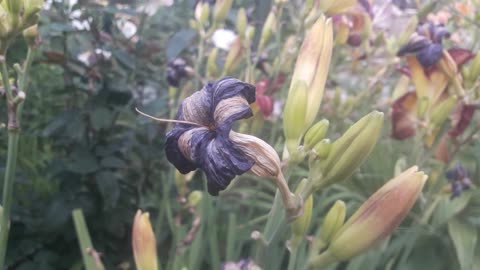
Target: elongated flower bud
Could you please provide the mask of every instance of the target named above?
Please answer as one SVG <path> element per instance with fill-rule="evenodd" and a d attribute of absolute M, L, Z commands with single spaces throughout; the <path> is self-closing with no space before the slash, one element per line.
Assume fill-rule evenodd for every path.
<path fill-rule="evenodd" d="M 240 63 L 242 59 L 243 51 L 243 46 L 241 41 L 239 37 L 237 37 L 230 47 L 229 51 L 226 58 L 224 66 L 224 69 L 227 75 L 228 74 L 233 73 L 233 71 L 237 68 Z"/>
<path fill-rule="evenodd" d="M 217 0 L 215 4 L 214 11 L 214 23 L 218 25 L 224 22 L 227 15 L 231 8 L 233 0 Z"/>
<path fill-rule="evenodd" d="M 319 178 L 314 186 L 317 188 L 329 185 L 335 182 L 344 180 L 353 174 L 353 173 L 366 159 L 374 147 L 380 135 L 383 124 L 383 112 L 374 111 L 361 119 L 352 126 L 338 139 L 333 143 L 328 158 L 324 161 L 319 162 L 323 177 L 318 178 L 318 176 L 312 175 L 312 179 Z"/>
<path fill-rule="evenodd" d="M 295 152 L 305 128 L 304 122 L 301 120 L 305 118 L 307 107 L 308 99 L 307 86 L 304 81 L 298 81 L 295 86 L 293 91 L 290 92 L 287 99 L 284 110 L 284 132 L 286 140 L 286 146 L 289 152 L 291 153 Z"/>
<path fill-rule="evenodd" d="M 344 12 L 347 9 L 357 4 L 357 0 L 327 0 L 323 1 L 319 1 L 320 6 L 320 10 L 327 14 L 332 15 Z"/>
<path fill-rule="evenodd" d="M 434 127 L 438 127 L 441 126 L 448 117 L 453 109 L 454 109 L 457 103 L 457 98 L 454 96 L 450 96 L 441 102 L 433 108 L 430 117 L 430 122 Z"/>
<path fill-rule="evenodd" d="M 22 0 L 4 0 L 4 4 L 8 12 L 13 16 L 18 16 L 23 9 L 24 9 L 24 1 Z"/>
<path fill-rule="evenodd" d="M 323 253 L 314 257 L 310 260 L 310 264 L 319 267 L 338 261 L 349 259 L 369 249 L 392 233 L 405 217 L 413 206 L 421 191 L 426 181 L 427 177 L 423 172 L 419 171 L 417 166 L 413 166 L 388 182 L 376 192 L 354 213 L 334 236 L 327 250 Z"/>
<path fill-rule="evenodd" d="M 290 249 L 296 249 L 301 242 L 307 232 L 310 225 L 312 215 L 313 203 L 313 196 L 311 195 L 304 201 L 303 210 L 303 214 L 292 222 L 292 237 L 290 241 Z M 297 188 L 294 194 L 298 195 L 300 190 L 301 190 L 307 185 L 308 179 L 302 179 Z"/>
<path fill-rule="evenodd" d="M 195 9 L 195 19 L 202 25 L 206 23 L 209 17 L 210 11 L 210 5 L 206 2 L 199 1 Z"/>
<path fill-rule="evenodd" d="M 315 124 L 306 131 L 304 138 L 304 147 L 307 149 L 311 149 L 311 148 L 322 140 L 323 140 L 328 130 L 329 125 L 329 121 L 325 119 L 323 119 Z"/>
<path fill-rule="evenodd" d="M 260 52 L 263 49 L 270 39 L 270 38 L 272 34 L 275 29 L 276 21 L 276 16 L 274 12 L 270 11 L 269 15 L 268 15 L 266 20 L 262 29 L 259 45 L 258 47 Z"/>
<path fill-rule="evenodd" d="M 306 83 L 308 91 L 308 96 L 307 109 L 304 121 L 304 129 L 312 124 L 320 107 L 331 58 L 333 42 L 333 33 L 331 20 L 321 16 L 308 32 L 302 44 L 296 63 L 290 86 L 289 94 L 295 90 L 298 81 L 302 81 Z M 296 120 L 301 122 L 301 119 Z"/>
<path fill-rule="evenodd" d="M 32 47 L 36 45 L 38 36 L 38 25 L 36 24 L 32 26 L 31 26 L 23 31 L 23 35 L 28 45 L 28 46 Z"/>
<path fill-rule="evenodd" d="M 218 66 L 216 60 L 217 60 L 218 52 L 218 48 L 213 48 L 208 57 L 207 64 L 207 76 L 210 77 L 215 77 L 217 74 L 218 76 Z"/>
<path fill-rule="evenodd" d="M 325 218 L 320 231 L 319 236 L 320 240 L 327 244 L 328 244 L 338 230 L 341 228 L 345 221 L 346 211 L 346 206 L 344 202 L 338 199 L 330 209 Z"/>
<path fill-rule="evenodd" d="M 376 192 L 352 215 L 339 232 L 337 232 L 331 244 L 331 251 L 336 254 L 337 258 L 344 259 L 350 258 L 367 249 L 386 237 L 398 226 L 413 206 L 420 193 L 428 177 L 422 171 L 418 171 L 418 166 L 413 166 L 388 182 Z"/>
<path fill-rule="evenodd" d="M 156 241 L 155 236 L 150 223 L 149 216 L 148 212 L 144 213 L 140 210 L 138 210 L 135 216 L 133 225 L 132 236 L 132 241 L 134 257 L 137 270 L 158 270 L 158 263 L 156 245 Z"/>
<path fill-rule="evenodd" d="M 237 13 L 236 28 L 239 35 L 243 38 L 245 37 L 247 25 L 248 22 L 246 12 L 244 8 L 240 8 Z"/>

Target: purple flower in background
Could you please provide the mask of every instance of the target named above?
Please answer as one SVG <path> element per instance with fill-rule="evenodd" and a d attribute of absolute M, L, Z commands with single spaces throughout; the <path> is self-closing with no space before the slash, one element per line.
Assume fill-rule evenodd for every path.
<path fill-rule="evenodd" d="M 471 179 L 470 179 L 467 171 L 461 164 L 457 163 L 452 169 L 447 170 L 445 174 L 448 181 L 451 185 L 451 193 L 452 191 L 451 199 L 460 196 L 462 191 L 466 190 L 471 188 L 473 184 L 472 183 Z"/>
<path fill-rule="evenodd" d="M 252 261 L 254 260 L 248 259 L 241 259 L 240 261 L 236 262 L 225 262 L 222 266 L 221 270 L 261 270 L 261 268 Z"/>
<path fill-rule="evenodd" d="M 180 83 L 180 80 L 188 76 L 191 72 L 191 67 L 188 66 L 186 62 L 183 58 L 176 58 L 168 62 L 166 73 L 167 81 L 171 86 L 178 87 Z"/>
<path fill-rule="evenodd" d="M 429 67 L 433 65 L 438 62 L 442 56 L 443 50 L 442 42 L 443 38 L 449 38 L 450 34 L 446 28 L 442 25 L 435 25 L 431 22 L 426 22 L 418 26 L 416 30 L 411 36 L 407 44 L 401 47 L 399 51 L 397 52 L 397 56 L 403 56 L 407 54 L 414 54 L 423 67 Z"/>
<path fill-rule="evenodd" d="M 208 180 L 208 192 L 212 195 L 218 195 L 219 191 L 225 189 L 234 177 L 242 174 L 251 169 L 255 162 L 252 158 L 247 156 L 229 137 L 233 124 L 236 120 L 250 118 L 253 114 L 249 105 L 255 101 L 255 86 L 231 77 L 226 77 L 217 81 L 206 84 L 201 90 L 196 92 L 182 102 L 178 110 L 177 119 L 185 122 L 176 124 L 166 135 L 166 157 L 181 173 L 185 174 L 198 168 L 205 172 Z"/>

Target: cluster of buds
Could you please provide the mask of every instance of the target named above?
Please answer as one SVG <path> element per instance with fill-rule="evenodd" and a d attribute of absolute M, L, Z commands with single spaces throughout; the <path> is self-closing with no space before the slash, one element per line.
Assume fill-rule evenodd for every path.
<path fill-rule="evenodd" d="M 8 47 L 8 43 L 19 33 L 25 30 L 25 34 L 30 40 L 33 35 L 33 42 L 36 37 L 36 25 L 38 21 L 38 13 L 43 5 L 44 0 L 2 0 L 0 4 L 0 31 L 1 49 L 4 51 Z"/>
<path fill-rule="evenodd" d="M 452 169 L 446 171 L 445 175 L 447 179 L 450 184 L 451 195 L 451 199 L 458 197 L 461 195 L 462 191 L 470 189 L 473 185 L 473 184 L 469 176 L 468 172 L 461 164 L 457 163 Z"/>
<path fill-rule="evenodd" d="M 357 211 L 344 223 L 345 215 L 345 206 L 343 202 L 337 202 L 328 213 L 319 234 L 316 238 L 313 246 L 309 264 L 312 269 L 318 269 L 326 265 L 339 261 L 346 260 L 366 251 L 377 244 L 391 234 L 406 216 L 419 196 L 428 177 L 415 166 L 408 169 L 388 182 L 363 203 Z"/>

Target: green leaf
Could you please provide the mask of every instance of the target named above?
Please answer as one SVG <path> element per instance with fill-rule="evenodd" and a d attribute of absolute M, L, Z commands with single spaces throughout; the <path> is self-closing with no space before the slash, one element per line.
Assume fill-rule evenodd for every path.
<path fill-rule="evenodd" d="M 101 160 L 101 165 L 102 167 L 111 168 L 117 168 L 119 169 L 124 168 L 127 166 L 125 162 L 121 159 L 113 156 L 107 156 Z"/>
<path fill-rule="evenodd" d="M 166 51 L 167 57 L 168 59 L 172 59 L 176 57 L 186 48 L 191 45 L 192 42 L 196 35 L 196 31 L 195 31 L 191 29 L 183 29 L 174 34 L 167 43 L 167 47 Z"/>
<path fill-rule="evenodd" d="M 112 208 L 116 206 L 118 202 L 120 195 L 120 189 L 118 181 L 118 176 L 113 173 L 109 171 L 103 171 L 96 174 L 96 183 L 102 196 L 104 203 L 106 208 Z"/>
<path fill-rule="evenodd" d="M 113 119 L 113 113 L 109 110 L 105 108 L 101 107 L 96 109 L 91 113 L 91 122 L 93 129 L 98 130 L 105 128 L 109 128 L 112 123 Z"/>
<path fill-rule="evenodd" d="M 91 153 L 86 150 L 82 149 L 79 146 L 71 155 L 71 160 L 68 165 L 69 170 L 76 173 L 85 174 L 91 173 L 97 171 L 99 167 L 98 164 L 96 157 Z"/>
<path fill-rule="evenodd" d="M 464 192 L 460 197 L 453 199 L 446 197 L 442 198 L 437 208 L 433 217 L 433 225 L 439 226 L 443 224 L 459 213 L 466 208 L 469 202 L 472 197 L 472 192 Z"/>
<path fill-rule="evenodd" d="M 477 231 L 471 224 L 463 223 L 457 219 L 453 219 L 448 222 L 448 230 L 451 238 L 454 244 L 458 260 L 460 264 L 462 270 L 468 270 L 472 269 L 475 249 L 476 244 L 477 240 Z"/>

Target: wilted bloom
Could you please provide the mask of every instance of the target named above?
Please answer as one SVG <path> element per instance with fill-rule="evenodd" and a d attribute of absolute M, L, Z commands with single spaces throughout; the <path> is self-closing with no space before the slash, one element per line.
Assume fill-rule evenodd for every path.
<path fill-rule="evenodd" d="M 344 10 L 338 14 L 333 16 L 333 21 L 334 27 L 336 31 L 335 42 L 339 44 L 343 44 L 346 43 L 352 47 L 356 47 L 360 46 L 363 40 L 365 35 L 370 32 L 371 22 L 373 14 L 370 2 L 366 0 L 360 1 L 354 5 Z"/>
<path fill-rule="evenodd" d="M 427 22 L 418 26 L 416 32 L 413 33 L 408 42 L 408 43 L 401 47 L 397 54 L 399 56 L 403 56 L 407 54 L 414 54 L 423 67 L 429 67 L 438 62 L 442 58 L 443 50 L 442 42 L 444 38 L 450 37 L 450 34 L 446 28 L 442 25 L 435 25 L 431 22 Z"/>
<path fill-rule="evenodd" d="M 155 237 L 150 221 L 148 212 L 144 213 L 140 210 L 138 210 L 135 216 L 133 224 L 132 235 L 132 244 L 136 267 L 137 270 L 158 270 L 158 263 L 156 245 L 156 241 Z"/>
<path fill-rule="evenodd" d="M 467 170 L 459 163 L 458 163 L 451 169 L 447 170 L 445 174 L 448 181 L 451 185 L 451 199 L 460 196 L 462 191 L 466 190 L 471 188 L 473 184 L 470 178 Z"/>
<path fill-rule="evenodd" d="M 389 181 L 369 198 L 346 222 L 334 235 L 327 250 L 321 254 L 315 256 L 310 260 L 310 264 L 319 267 L 338 261 L 345 260 L 364 252 L 375 245 L 393 232 L 396 227 L 400 224 L 413 206 L 416 200 L 419 196 L 426 181 L 427 177 L 423 172 L 418 171 L 418 167 L 414 166 Z"/>
<path fill-rule="evenodd" d="M 226 77 L 217 81 L 208 83 L 199 91 L 184 100 L 178 109 L 177 120 L 190 122 L 193 124 L 177 123 L 171 131 L 167 133 L 166 154 L 169 161 L 182 173 L 187 173 L 200 167 L 206 173 L 208 181 L 208 190 L 210 194 L 217 195 L 219 191 L 225 189 L 234 177 L 244 173 L 252 168 L 254 161 L 246 156 L 232 141 L 229 137 L 232 126 L 236 120 L 252 117 L 252 111 L 249 105 L 255 101 L 255 86 L 230 77 Z"/>
<path fill-rule="evenodd" d="M 182 79 L 188 76 L 192 68 L 188 66 L 186 62 L 183 58 L 176 58 L 168 62 L 166 73 L 167 77 L 167 81 L 171 86 L 178 87 L 181 79 Z"/>
<path fill-rule="evenodd" d="M 427 68 L 420 63 L 416 56 L 408 55 L 406 57 L 408 67 L 401 70 L 404 74 L 410 77 L 415 87 L 415 91 L 410 91 L 405 93 L 393 102 L 392 109 L 392 137 L 402 140 L 410 137 L 414 135 L 418 125 L 426 113 L 429 117 L 431 130 L 436 131 L 446 119 L 455 106 L 455 96 L 449 94 L 447 87 L 451 77 L 447 74 L 435 64 Z M 443 57 L 447 55 L 454 63 L 454 69 L 458 71 L 463 64 L 475 56 L 468 50 L 456 48 L 447 50 L 443 53 Z M 427 134 L 431 136 L 436 134 Z"/>

